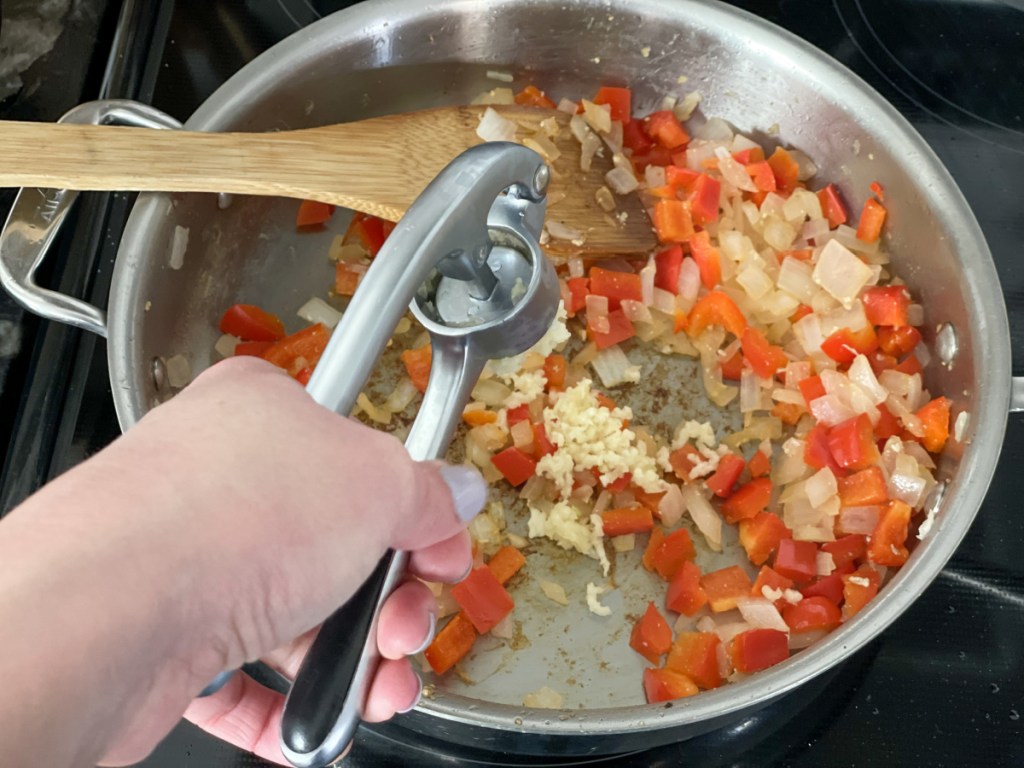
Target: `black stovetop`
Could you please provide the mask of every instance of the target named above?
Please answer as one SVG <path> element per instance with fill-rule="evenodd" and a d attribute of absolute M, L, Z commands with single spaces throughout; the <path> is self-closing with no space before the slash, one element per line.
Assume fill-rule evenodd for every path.
<path fill-rule="evenodd" d="M 963 546 L 926 593 L 880 637 L 832 673 L 815 680 L 754 717 L 707 736 L 641 754 L 606 759 L 600 764 L 622 766 L 858 766 L 1024 766 L 1024 537 L 1019 499 L 1024 498 L 1024 474 L 1014 469 L 1024 458 L 1024 431 L 1013 416 L 993 486 Z M 1019 263 L 1024 226 L 1024 5 L 1018 0 L 733 0 L 732 4 L 759 14 L 815 44 L 862 76 L 913 123 L 951 171 L 975 211 L 994 256 L 1009 309 L 1015 360 L 1024 360 L 1024 267 Z M 184 120 L 226 77 L 285 35 L 350 2 L 305 0 L 126 0 L 122 3 L 80 0 L 68 4 L 89 11 L 70 18 L 54 52 L 37 64 L 20 93 L 0 103 L 2 117 L 52 120 L 75 102 L 103 95 L 142 99 Z M 0 298 L 0 428 L 12 434 L 0 486 L 0 515 L 40 484 L 108 443 L 119 432 L 110 399 L 103 345 L 88 335 L 31 319 Z M 124 195 L 89 195 L 79 210 L 52 270 L 51 283 L 103 304 L 119 233 L 131 201 Z M 452 748 L 392 727 L 361 731 L 348 766 L 491 765 L 516 762 L 512 755 L 452 753 Z M 264 765 L 181 724 L 141 767 Z"/>

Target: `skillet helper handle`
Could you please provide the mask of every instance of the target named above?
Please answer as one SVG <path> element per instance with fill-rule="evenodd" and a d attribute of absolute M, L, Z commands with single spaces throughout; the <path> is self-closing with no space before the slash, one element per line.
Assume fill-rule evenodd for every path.
<path fill-rule="evenodd" d="M 0 283 L 18 303 L 37 315 L 95 333 L 102 337 L 107 335 L 105 312 L 81 300 L 38 286 L 35 277 L 78 195 L 77 191 L 66 189 L 46 189 L 26 187 L 19 191 L 0 237 Z M 105 100 L 85 103 L 71 110 L 60 119 L 59 123 L 79 125 L 125 125 L 150 128 L 179 129 L 182 125 L 165 113 L 143 104 L 126 100 Z"/>
<path fill-rule="evenodd" d="M 377 621 L 382 604 L 405 576 L 407 557 L 406 552 L 389 550 L 379 562 L 371 576 L 346 604 L 325 621 L 306 656 L 289 694 L 281 722 L 282 748 L 289 761 L 301 768 L 318 768 L 334 761 L 351 742 L 363 713 L 373 676 L 380 659 L 377 643 Z M 487 362 L 486 358 L 476 355 L 468 338 L 432 337 L 433 358 L 428 386 L 419 412 L 406 441 L 406 447 L 413 460 L 439 459 L 446 451 L 471 391 Z"/>

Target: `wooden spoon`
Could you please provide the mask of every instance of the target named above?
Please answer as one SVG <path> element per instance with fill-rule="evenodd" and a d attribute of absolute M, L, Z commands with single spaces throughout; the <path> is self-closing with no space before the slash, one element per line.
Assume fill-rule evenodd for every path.
<path fill-rule="evenodd" d="M 86 190 L 232 193 L 313 199 L 397 221 L 430 180 L 462 150 L 482 142 L 476 133 L 484 105 L 434 109 L 309 129 L 264 133 L 210 133 L 107 126 L 0 121 L 0 187 L 32 187 Z M 604 174 L 612 167 L 609 149 L 595 157 L 590 172 L 580 170 L 580 145 L 568 129 L 569 115 L 558 111 L 514 106 L 491 107 L 519 125 L 517 140 L 539 133 L 541 120 L 554 117 L 562 128 L 552 140 L 562 154 L 552 164 L 553 176 L 549 191 L 548 225 L 556 221 L 584 236 L 572 240 L 550 238 L 544 248 L 558 260 L 577 254 L 587 258 L 646 253 L 656 244 L 649 219 L 636 193 L 615 197 L 616 209 L 609 215 L 598 204 L 594 194 L 605 184 Z"/>

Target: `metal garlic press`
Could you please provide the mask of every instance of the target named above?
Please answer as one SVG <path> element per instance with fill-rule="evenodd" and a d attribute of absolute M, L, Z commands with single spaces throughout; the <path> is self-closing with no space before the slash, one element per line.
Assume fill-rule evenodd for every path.
<path fill-rule="evenodd" d="M 445 168 L 412 205 L 376 257 L 332 337 L 306 389 L 318 403 L 347 416 L 407 307 L 431 335 L 432 359 L 428 387 L 405 444 L 414 460 L 433 460 L 444 456 L 464 407 L 487 361 L 523 353 L 540 340 L 555 319 L 559 297 L 558 277 L 539 247 L 550 171 L 536 152 L 511 143 L 488 143 L 466 151 Z M 379 658 L 376 641 L 377 616 L 383 601 L 402 580 L 408 558 L 404 552 L 388 551 L 358 592 L 323 624 L 290 690 L 282 719 L 281 747 L 288 760 L 300 768 L 324 767 L 342 754 L 354 735 Z"/>

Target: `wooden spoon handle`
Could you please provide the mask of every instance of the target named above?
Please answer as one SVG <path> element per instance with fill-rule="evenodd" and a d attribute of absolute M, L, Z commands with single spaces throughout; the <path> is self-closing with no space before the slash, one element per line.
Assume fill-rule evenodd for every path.
<path fill-rule="evenodd" d="M 38 123 L 7 121 L 0 124 L 0 187 L 32 187 L 115 191 L 222 192 L 313 199 L 397 219 L 412 200 L 421 187 L 392 199 L 377 199 L 385 182 L 403 179 L 403 163 L 392 145 L 386 153 L 363 141 L 368 125 L 357 123 L 329 128 L 271 133 L 209 133 L 128 127 Z"/>

